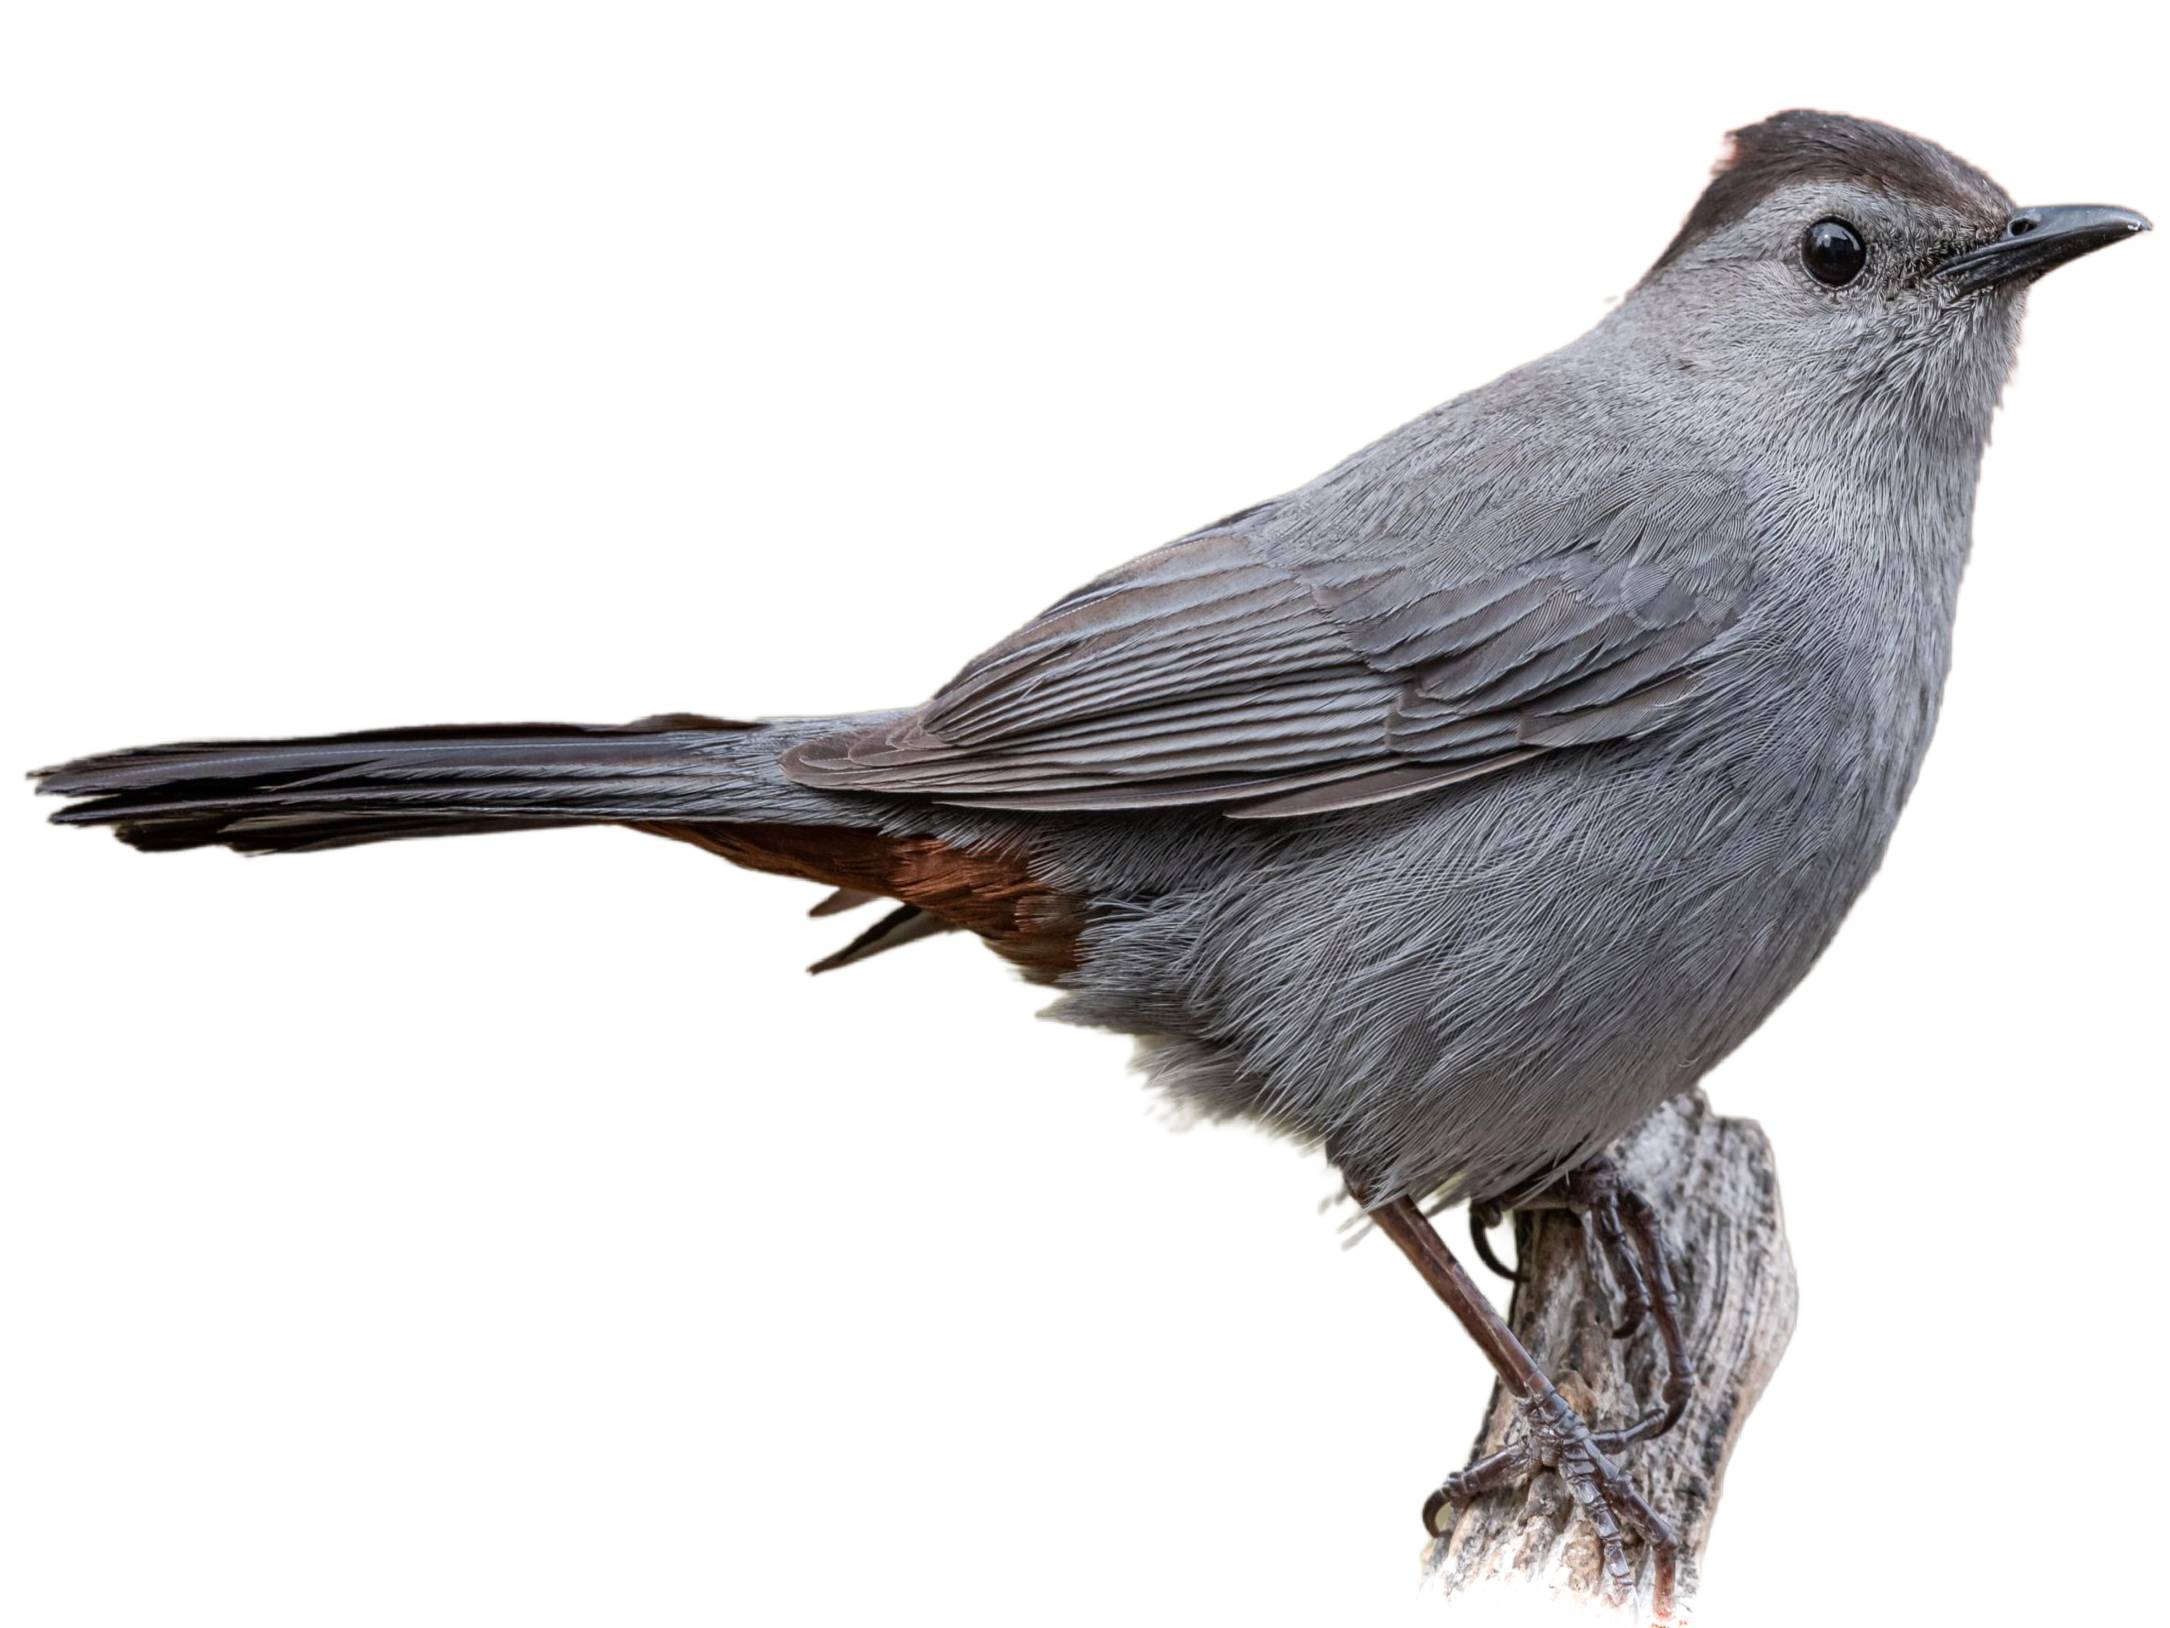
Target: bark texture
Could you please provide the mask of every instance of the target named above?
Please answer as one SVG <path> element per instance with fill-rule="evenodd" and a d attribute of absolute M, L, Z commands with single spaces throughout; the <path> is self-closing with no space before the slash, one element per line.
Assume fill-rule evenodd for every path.
<path fill-rule="evenodd" d="M 1622 1171 L 1658 1209 L 1675 1253 L 1687 1338 L 1698 1373 L 1694 1395 L 1681 1422 L 1664 1437 L 1625 1449 L 1620 1461 L 1681 1538 L 1680 1602 L 1670 1622 L 1687 1617 L 1730 1454 L 1795 1325 L 1796 1289 L 1770 1145 L 1754 1122 L 1717 1118 L 1698 1091 L 1660 1108 L 1611 1150 Z M 1557 1211 L 1515 1216 L 1517 1255 L 1527 1279 L 1514 1293 L 1510 1315 L 1516 1332 L 1580 1414 L 1600 1427 L 1632 1419 L 1652 1405 L 1662 1379 L 1662 1362 L 1648 1326 L 1626 1342 L 1613 1340 L 1606 1327 L 1614 1296 L 1574 1217 Z M 1450 1528 L 1425 1549 L 1426 1588 L 1454 1601 L 1457 1615 L 1479 1624 L 1549 1604 L 1600 1607 L 1598 1544 L 1557 1477 L 1546 1471 L 1525 1486 L 1500 1489 L 1455 1510 Z M 1516 1423 L 1512 1404 L 1496 1387 L 1476 1451 L 1486 1454 L 1504 1445 Z M 1645 1552 L 1631 1609 L 1606 1613 L 1613 1620 L 1653 1621 L 1651 1568 Z"/>

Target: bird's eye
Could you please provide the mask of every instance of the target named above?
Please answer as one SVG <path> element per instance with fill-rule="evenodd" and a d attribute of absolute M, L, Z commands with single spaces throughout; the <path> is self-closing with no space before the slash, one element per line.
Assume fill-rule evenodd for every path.
<path fill-rule="evenodd" d="M 1867 252 L 1864 242 L 1851 226 L 1837 219 L 1825 219 L 1809 227 L 1803 237 L 1801 251 L 1803 262 L 1810 275 L 1825 286 L 1842 287 L 1854 280 L 1865 265 Z"/>

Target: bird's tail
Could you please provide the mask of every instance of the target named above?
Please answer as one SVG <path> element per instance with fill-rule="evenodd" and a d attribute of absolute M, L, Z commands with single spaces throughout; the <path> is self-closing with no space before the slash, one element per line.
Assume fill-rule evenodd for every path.
<path fill-rule="evenodd" d="M 1054 979 L 1074 966 L 1081 902 L 1037 875 L 1019 845 L 996 831 L 974 833 L 956 816 L 946 837 L 927 830 L 917 808 L 879 797 L 802 786 L 784 775 L 779 759 L 792 746 L 841 726 L 879 723 L 879 716 L 746 723 L 675 713 L 612 727 L 548 724 L 421 727 L 272 741 L 174 744 L 97 755 L 36 773 L 37 790 L 75 800 L 52 816 L 60 824 L 109 826 L 122 841 L 152 852 L 218 845 L 249 853 L 312 851 L 396 839 L 595 824 L 621 824 L 694 845 L 746 867 L 813 881 L 835 890 L 817 914 L 889 897 L 900 906 L 815 970 L 842 965 L 952 927 L 976 932 L 1035 978 Z"/>
<path fill-rule="evenodd" d="M 421 727 L 272 741 L 169 744 L 86 757 L 35 774 L 38 791 L 78 800 L 52 815 L 57 824 L 108 824 L 120 839 L 140 849 L 161 852 L 216 844 L 251 853 L 317 850 L 385 840 L 596 823 L 759 817 L 761 769 L 773 764 L 774 750 L 748 750 L 763 726 L 675 713 L 620 726 L 541 724 Z"/>

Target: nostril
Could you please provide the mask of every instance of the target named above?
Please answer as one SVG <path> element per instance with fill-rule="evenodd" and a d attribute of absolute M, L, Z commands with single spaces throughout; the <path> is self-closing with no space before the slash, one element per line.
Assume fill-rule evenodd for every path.
<path fill-rule="evenodd" d="M 2020 215 L 2012 218 L 2008 228 L 2009 234 L 2015 237 L 2024 235 L 2034 230 L 2039 224 L 2038 218 L 2030 215 Z"/>

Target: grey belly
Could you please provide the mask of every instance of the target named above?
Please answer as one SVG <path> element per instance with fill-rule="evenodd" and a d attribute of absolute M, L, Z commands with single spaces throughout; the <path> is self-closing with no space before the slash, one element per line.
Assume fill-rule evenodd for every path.
<path fill-rule="evenodd" d="M 1750 1032 L 1807 970 L 1874 867 L 1889 828 L 1850 779 L 1859 762 L 1765 735 L 1753 754 L 1664 753 L 1636 744 L 1558 756 L 1437 796 L 1287 826 L 1191 817 L 1152 822 L 1082 822 L 1059 832 L 1060 862 L 1109 905 L 1096 919 L 1055 1016 L 1141 1036 L 1141 1059 L 1158 1085 L 1203 1115 L 1246 1117 L 1318 1145 L 1373 1191 L 1493 1193 L 1590 1153 L 1699 1076 Z"/>

